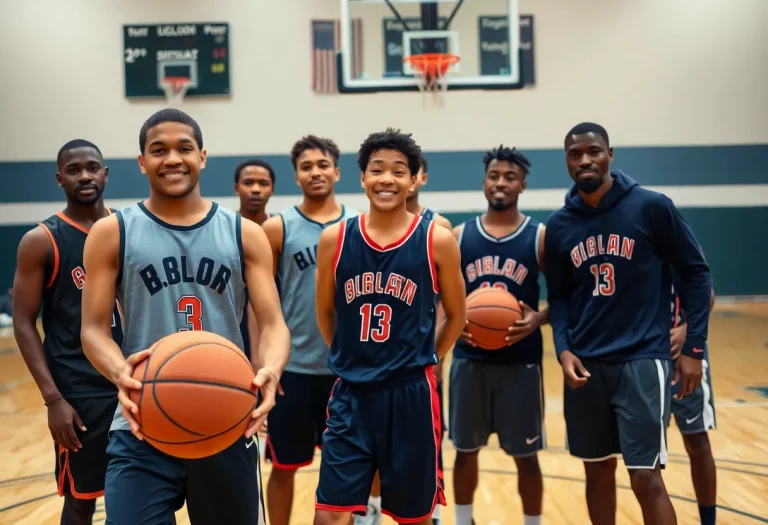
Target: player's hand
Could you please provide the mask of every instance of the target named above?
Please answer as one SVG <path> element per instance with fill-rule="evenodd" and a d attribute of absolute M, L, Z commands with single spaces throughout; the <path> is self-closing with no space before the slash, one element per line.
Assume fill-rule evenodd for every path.
<path fill-rule="evenodd" d="M 150 350 L 143 350 L 128 357 L 119 374 L 116 383 L 118 390 L 118 399 L 121 405 L 121 413 L 129 425 L 133 434 L 140 440 L 144 439 L 140 431 L 140 427 L 134 416 L 138 411 L 138 407 L 130 398 L 130 390 L 133 389 L 137 390 L 142 388 L 142 383 L 132 377 L 133 372 L 136 366 L 150 355 Z"/>
<path fill-rule="evenodd" d="M 474 341 L 471 333 L 467 332 L 465 327 L 465 330 L 461 333 L 460 338 L 462 340 L 472 346 L 476 348 L 477 348 L 477 344 Z"/>
<path fill-rule="evenodd" d="M 680 400 L 692 394 L 700 386 L 703 375 L 703 361 L 683 354 L 681 354 L 677 360 L 674 376 L 672 382 L 672 386 L 680 382 L 681 384 L 680 389 L 673 399 Z"/>
<path fill-rule="evenodd" d="M 590 374 L 584 366 L 578 357 L 568 350 L 564 350 L 560 355 L 560 360 L 565 380 L 568 386 L 573 389 L 579 388 L 585 385 Z"/>
<path fill-rule="evenodd" d="M 77 436 L 74 427 L 75 424 L 81 431 L 87 431 L 79 416 L 72 406 L 63 398 L 63 397 L 48 405 L 48 424 L 49 430 L 54 441 L 63 449 L 75 452 L 83 447 Z"/>
<path fill-rule="evenodd" d="M 275 405 L 277 392 L 283 395 L 282 389 L 279 383 L 280 375 L 274 368 L 266 367 L 262 367 L 257 373 L 252 383 L 259 389 L 260 404 L 256 407 L 252 413 L 252 422 L 246 430 L 245 436 L 248 440 L 259 430 L 263 428 L 266 422 L 267 415 Z"/>
<path fill-rule="evenodd" d="M 670 332 L 671 344 L 671 356 L 673 360 L 679 357 L 686 339 L 687 329 L 687 325 L 684 323 L 679 326 L 672 328 Z"/>
<path fill-rule="evenodd" d="M 539 313 L 526 304 L 521 301 L 519 303 L 523 312 L 523 318 L 515 323 L 515 324 L 508 329 L 509 334 L 505 339 L 510 346 L 520 341 L 528 336 L 536 330 L 541 324 Z"/>

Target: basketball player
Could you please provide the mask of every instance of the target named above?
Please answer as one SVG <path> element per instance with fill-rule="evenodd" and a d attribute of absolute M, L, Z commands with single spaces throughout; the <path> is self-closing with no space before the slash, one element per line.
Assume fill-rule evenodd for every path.
<path fill-rule="evenodd" d="M 485 167 L 484 193 L 489 205 L 485 213 L 458 226 L 454 231 L 459 243 L 467 295 L 482 287 L 496 287 L 509 291 L 520 301 L 524 316 L 510 331 L 507 347 L 496 351 L 485 351 L 475 345 L 470 334 L 466 333 L 456 342 L 451 363 L 449 397 L 450 437 L 457 451 L 454 469 L 454 489 L 456 505 L 456 525 L 471 525 L 473 497 L 478 484 L 478 456 L 491 434 L 497 433 L 501 449 L 515 460 L 518 473 L 518 489 L 522 502 L 525 525 L 540 525 L 544 484 L 536 453 L 546 448 L 542 377 L 542 335 L 539 327 L 547 322 L 548 310 L 538 313 L 539 293 L 539 271 L 543 261 L 544 226 L 518 210 L 518 198 L 525 189 L 531 162 L 520 152 L 502 145 L 487 152 L 483 159 Z"/>
<path fill-rule="evenodd" d="M 680 274 L 682 296 L 686 298 L 688 319 L 686 340 L 676 366 L 674 379 L 681 381 L 678 399 L 691 395 L 701 382 L 703 352 L 706 343 L 711 281 L 709 269 L 692 232 L 669 198 L 644 188 L 624 173 L 609 169 L 614 156 L 605 128 L 593 123 L 581 123 L 568 132 L 564 141 L 566 164 L 575 186 L 568 192 L 565 205 L 548 219 L 544 254 L 551 320 L 557 357 L 563 370 L 565 380 L 564 407 L 569 452 L 585 462 L 587 503 L 593 524 L 614 524 L 616 515 L 615 454 L 622 454 L 645 522 L 663 525 L 676 523 L 676 516 L 660 472 L 667 462 L 665 427 L 669 419 L 671 378 L 668 304 L 671 285 L 670 265 Z"/>
<path fill-rule="evenodd" d="M 66 197 L 66 207 L 25 234 L 18 247 L 18 262 L 14 282 L 13 305 L 13 324 L 17 344 L 48 409 L 48 426 L 53 439 L 56 458 L 55 471 L 59 495 L 64 497 L 61 525 L 84 525 L 92 523 L 96 499 L 104 494 L 104 479 L 108 461 L 106 452 L 109 428 L 117 405 L 117 388 L 93 367 L 84 354 L 80 340 L 81 297 L 84 280 L 83 250 L 90 229 L 96 221 L 112 212 L 104 206 L 103 193 L 109 176 L 100 149 L 89 141 L 78 139 L 66 143 L 58 152 L 56 178 Z M 105 336 L 119 346 L 122 342 L 122 327 L 116 304 L 114 300 L 107 306 Z M 44 337 L 42 341 L 36 325 L 41 306 Z"/>
<path fill-rule="evenodd" d="M 83 295 L 82 342 L 87 356 L 100 372 L 118 386 L 121 409 L 115 413 L 108 450 L 110 460 L 106 475 L 105 502 L 108 525 L 141 525 L 173 523 L 175 513 L 186 501 L 191 525 L 231 523 L 264 524 L 258 468 L 258 446 L 253 436 L 274 404 L 275 391 L 289 354 L 289 333 L 281 314 L 267 238 L 257 224 L 200 196 L 199 174 L 205 166 L 206 154 L 199 125 L 188 115 L 176 109 L 164 109 L 151 116 L 140 129 L 138 165 L 150 182 L 150 197 L 96 223 L 85 245 L 85 270 L 88 276 Z M 142 388 L 131 376 L 134 367 L 149 355 L 148 348 L 159 339 L 182 330 L 206 330 L 224 337 L 243 348 L 239 327 L 248 282 L 249 299 L 260 327 L 259 359 L 263 364 L 254 379 L 262 400 L 245 435 L 224 451 L 204 459 L 184 460 L 166 455 L 145 442 L 136 421 L 137 407 L 129 398 L 129 390 Z M 116 297 L 124 309 L 125 335 L 122 349 L 109 338 L 110 308 Z"/>
<path fill-rule="evenodd" d="M 413 190 L 409 192 L 406 203 L 406 208 L 409 213 L 423 216 L 425 220 L 433 220 L 436 224 L 451 230 L 452 226 L 448 219 L 428 208 L 419 205 L 419 190 L 428 182 L 427 163 L 426 158 L 422 157 L 420 167 Z M 365 517 L 355 515 L 355 525 L 381 525 L 381 506 L 380 479 L 377 473 L 374 480 Z M 437 379 L 437 388 L 444 433 L 445 429 L 443 414 L 443 360 L 433 368 Z M 441 505 L 437 505 L 434 510 L 432 524 L 439 525 Z M 437 306 L 438 312 L 436 317 L 438 323 L 442 317 L 442 309 L 438 298 Z M 442 448 L 439 453 L 439 461 L 442 471 Z"/>
<path fill-rule="evenodd" d="M 443 479 L 437 459 L 441 440 L 440 417 L 433 366 L 446 354 L 467 321 L 458 247 L 450 231 L 407 211 L 406 200 L 416 181 L 420 163 L 420 149 L 410 136 L 391 129 L 370 135 L 361 146 L 358 156 L 362 185 L 370 202 L 370 212 L 329 227 L 320 236 L 316 290 L 317 325 L 330 348 L 329 367 L 338 377 L 330 399 L 316 499 L 315 525 L 348 524 L 351 513 L 364 514 L 375 472 L 380 472 L 382 511 L 399 523 L 429 524 L 436 503 L 444 506 Z M 439 292 L 447 320 L 436 328 L 434 303 Z"/>
<path fill-rule="evenodd" d="M 240 202 L 238 213 L 243 217 L 261 225 L 269 218 L 270 214 L 266 212 L 266 206 L 274 193 L 275 175 L 274 171 L 270 164 L 260 159 L 250 159 L 237 166 L 234 176 L 234 189 L 239 198 Z M 258 341 L 258 326 L 253 320 L 253 315 L 244 315 L 241 324 L 241 334 L 243 338 L 243 345 L 247 356 L 251 359 L 251 345 Z M 248 308 L 247 294 L 244 308 Z"/>
<path fill-rule="evenodd" d="M 704 356 L 702 360 L 703 374 L 701 386 L 690 395 L 682 399 L 676 399 L 680 389 L 680 382 L 675 383 L 672 387 L 671 413 L 675 416 L 676 425 L 681 433 L 686 450 L 690 460 L 692 480 L 699 508 L 701 525 L 716 525 L 716 496 L 717 492 L 716 467 L 707 431 L 716 429 L 716 418 L 711 377 L 711 368 L 707 345 L 704 349 Z M 673 271 L 672 321 L 673 327 L 670 332 L 673 361 L 678 358 L 685 342 L 687 327 L 686 317 L 676 290 L 681 288 L 679 276 Z M 709 311 L 714 308 L 715 296 L 712 292 Z"/>
<path fill-rule="evenodd" d="M 290 158 L 295 170 L 296 183 L 302 189 L 302 202 L 266 221 L 263 226 L 270 243 L 274 260 L 273 268 L 279 283 L 282 310 L 291 333 L 291 356 L 281 379 L 283 392 L 268 418 L 268 433 L 265 457 L 274 465 L 267 486 L 267 502 L 271 525 L 289 525 L 294 491 L 294 479 L 297 469 L 312 463 L 316 448 L 320 445 L 325 425 L 327 405 L 331 389 L 336 378 L 328 367 L 328 347 L 317 329 L 314 296 L 317 246 L 323 229 L 344 219 L 356 216 L 357 212 L 336 202 L 334 188 L 340 177 L 338 162 L 341 152 L 332 140 L 309 135 L 297 141 L 292 148 Z"/>

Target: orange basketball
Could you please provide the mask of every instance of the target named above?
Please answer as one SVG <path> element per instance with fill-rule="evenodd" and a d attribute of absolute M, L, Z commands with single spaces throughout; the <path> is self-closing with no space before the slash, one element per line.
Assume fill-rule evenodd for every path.
<path fill-rule="evenodd" d="M 179 458 L 202 458 L 218 453 L 233 444 L 245 431 L 251 420 L 250 416 L 257 403 L 257 392 L 253 382 L 254 374 L 252 366 L 242 351 L 233 343 L 219 335 L 204 331 L 183 331 L 160 339 L 152 346 L 150 355 L 136 366 L 132 377 L 143 383 L 141 390 L 131 390 L 130 398 L 138 407 L 137 421 L 146 441 L 161 451 Z"/>
<path fill-rule="evenodd" d="M 514 296 L 505 289 L 493 287 L 483 287 L 475 290 L 466 298 L 467 316 L 468 321 L 466 331 L 470 333 L 475 343 L 484 350 L 498 350 L 509 345 L 505 340 L 508 334 L 508 329 L 517 321 L 522 319 L 522 309 Z"/>

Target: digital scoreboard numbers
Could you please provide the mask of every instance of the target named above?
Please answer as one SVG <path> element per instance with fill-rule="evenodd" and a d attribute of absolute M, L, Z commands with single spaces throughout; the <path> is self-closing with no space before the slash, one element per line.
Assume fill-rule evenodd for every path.
<path fill-rule="evenodd" d="M 145 97 L 164 97 L 165 93 L 162 84 L 163 77 L 182 77 L 190 79 L 190 86 L 185 96 L 212 96 L 230 95 L 229 23 L 198 23 L 192 24 L 172 23 L 168 24 L 124 25 L 124 47 L 123 56 L 125 76 L 125 94 L 126 98 Z"/>

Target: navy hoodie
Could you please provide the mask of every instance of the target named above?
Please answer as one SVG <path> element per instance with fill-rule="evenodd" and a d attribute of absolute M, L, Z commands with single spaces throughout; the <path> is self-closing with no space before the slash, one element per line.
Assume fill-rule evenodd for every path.
<path fill-rule="evenodd" d="M 620 362 L 641 358 L 670 359 L 670 336 L 671 322 L 669 311 L 673 267 L 680 277 L 680 295 L 686 298 L 688 325 L 684 354 L 701 359 L 707 338 L 711 287 L 710 271 L 693 233 L 670 199 L 663 195 L 643 188 L 634 180 L 620 171 L 610 172 L 615 182 L 596 207 L 589 206 L 581 199 L 575 187 L 569 191 L 563 208 L 553 213 L 547 222 L 544 258 L 550 317 L 558 359 L 563 350 L 569 350 L 581 359 Z"/>

